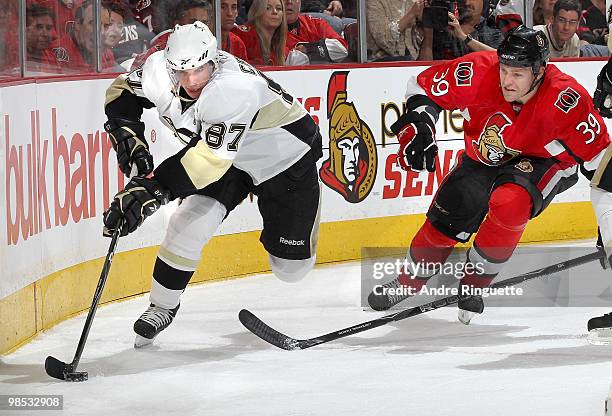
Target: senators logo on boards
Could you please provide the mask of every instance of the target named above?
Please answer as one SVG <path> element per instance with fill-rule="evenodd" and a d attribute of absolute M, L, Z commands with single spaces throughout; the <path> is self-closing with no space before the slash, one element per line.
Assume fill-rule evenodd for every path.
<path fill-rule="evenodd" d="M 329 157 L 323 164 L 319 172 L 322 182 L 343 196 L 346 201 L 356 203 L 363 201 L 369 194 L 375 181 L 377 169 L 377 151 L 374 137 L 369 127 L 359 116 L 353 102 L 347 102 L 347 83 L 348 71 L 335 71 L 331 76 L 328 86 L 327 98 L 329 126 Z"/>
<path fill-rule="evenodd" d="M 503 130 L 508 126 L 512 124 L 509 118 L 504 113 L 496 113 L 488 119 L 478 140 L 471 141 L 476 154 L 481 162 L 487 165 L 492 166 L 500 165 L 512 159 L 520 154 L 520 151 L 512 149 L 506 146 L 503 139 Z"/>

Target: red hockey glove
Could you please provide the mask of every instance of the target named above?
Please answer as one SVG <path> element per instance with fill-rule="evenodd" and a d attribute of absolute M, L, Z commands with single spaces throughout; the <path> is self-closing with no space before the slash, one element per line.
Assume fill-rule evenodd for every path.
<path fill-rule="evenodd" d="M 435 129 L 431 120 L 428 115 L 420 113 L 411 112 L 401 116 L 390 128 L 397 135 L 400 146 L 397 156 L 398 163 L 405 170 L 411 169 L 417 171 L 422 171 L 424 167 L 430 172 L 434 172 L 438 148 L 435 139 Z"/>

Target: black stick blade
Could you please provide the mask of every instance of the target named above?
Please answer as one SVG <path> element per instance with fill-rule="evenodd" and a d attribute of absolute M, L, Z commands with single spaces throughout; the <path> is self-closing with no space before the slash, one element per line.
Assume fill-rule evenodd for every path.
<path fill-rule="evenodd" d="M 248 330 L 263 340 L 279 348 L 286 350 L 290 350 L 301 349 L 300 342 L 299 340 L 289 337 L 277 331 L 266 324 L 251 312 L 245 309 L 244 309 L 239 312 L 239 320 Z"/>
<path fill-rule="evenodd" d="M 45 361 L 45 369 L 47 374 L 52 377 L 61 380 L 77 382 L 87 381 L 88 377 L 88 372 L 76 372 L 72 371 L 71 365 L 65 363 L 51 356 L 48 356 Z"/>
<path fill-rule="evenodd" d="M 52 377 L 61 380 L 65 380 L 65 375 L 68 368 L 67 364 L 51 356 L 48 356 L 45 361 L 45 369 L 47 374 Z"/>

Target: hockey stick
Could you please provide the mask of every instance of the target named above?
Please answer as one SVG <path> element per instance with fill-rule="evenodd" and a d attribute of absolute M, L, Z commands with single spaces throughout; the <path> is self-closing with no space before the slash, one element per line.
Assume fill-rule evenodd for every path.
<path fill-rule="evenodd" d="M 387 324 L 391 322 L 397 321 L 412 317 L 456 303 L 462 298 L 467 296 L 459 294 L 447 297 L 391 314 L 323 335 L 314 338 L 304 339 L 296 339 L 279 332 L 272 328 L 248 310 L 244 309 L 239 312 L 239 320 L 248 330 L 263 340 L 279 348 L 287 350 L 305 349 Z M 490 288 L 503 288 L 537 278 L 546 276 L 604 258 L 606 253 L 602 250 L 598 251 L 523 274 L 491 285 Z"/>
<path fill-rule="evenodd" d="M 47 374 L 52 377 L 62 380 L 79 382 L 88 380 L 88 373 L 76 371 L 97 309 L 100 300 L 103 292 L 119 237 L 120 231 L 123 225 L 123 219 L 121 219 L 118 224 L 112 236 L 111 242 L 105 259 L 101 273 L 85 323 L 72 363 L 67 364 L 51 356 L 46 357 L 45 368 Z"/>

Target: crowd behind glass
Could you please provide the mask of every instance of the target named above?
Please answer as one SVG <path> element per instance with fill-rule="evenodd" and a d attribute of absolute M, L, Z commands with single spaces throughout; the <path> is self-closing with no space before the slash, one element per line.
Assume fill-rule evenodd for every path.
<path fill-rule="evenodd" d="M 402 61 L 427 61 L 454 58 L 475 51 L 497 48 L 506 30 L 523 23 L 543 31 L 549 39 L 552 58 L 608 56 L 608 21 L 605 0 L 534 0 L 488 0 L 39 0 L 0 0 L 0 79 L 13 79 L 23 77 L 128 71 L 140 65 L 151 52 L 162 49 L 174 25 L 202 21 L 216 34 L 223 49 L 253 64 L 274 66 L 331 63 Z"/>

